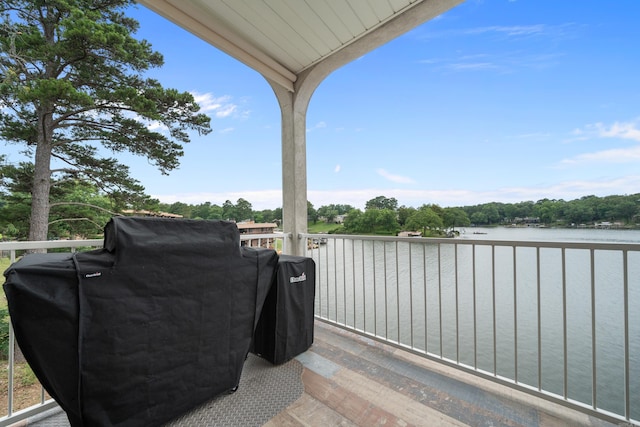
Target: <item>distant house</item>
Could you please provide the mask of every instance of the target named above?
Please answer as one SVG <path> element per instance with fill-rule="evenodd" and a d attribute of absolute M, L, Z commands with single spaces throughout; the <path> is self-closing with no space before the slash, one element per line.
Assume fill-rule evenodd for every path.
<path fill-rule="evenodd" d="M 343 224 L 345 219 L 347 216 L 346 214 L 342 214 L 340 215 L 336 215 L 336 217 L 334 219 L 334 223 L 339 224 Z"/>
<path fill-rule="evenodd" d="M 536 226 L 541 223 L 540 222 L 540 218 L 538 217 L 523 217 L 525 218 L 518 217 L 514 217 L 513 222 L 517 225 L 521 225 L 523 224 L 529 226 Z"/>
<path fill-rule="evenodd" d="M 249 221 L 245 222 L 236 223 L 237 226 L 241 235 L 273 234 L 277 226 L 275 223 L 256 223 L 253 221 Z M 274 238 L 265 238 L 261 239 L 257 238 L 255 239 L 245 240 L 241 242 L 242 246 L 256 247 L 273 248 L 274 242 Z"/>

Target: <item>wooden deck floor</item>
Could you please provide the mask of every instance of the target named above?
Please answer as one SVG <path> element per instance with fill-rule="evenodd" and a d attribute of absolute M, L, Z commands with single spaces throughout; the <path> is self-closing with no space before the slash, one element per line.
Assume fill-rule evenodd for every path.
<path fill-rule="evenodd" d="M 311 349 L 297 358 L 304 366 L 302 377 L 305 391 L 302 397 L 267 423 L 267 427 L 308 426 L 545 426 L 610 426 L 614 425 L 564 407 L 421 358 L 414 355 L 317 321 L 315 331 L 315 340 Z"/>

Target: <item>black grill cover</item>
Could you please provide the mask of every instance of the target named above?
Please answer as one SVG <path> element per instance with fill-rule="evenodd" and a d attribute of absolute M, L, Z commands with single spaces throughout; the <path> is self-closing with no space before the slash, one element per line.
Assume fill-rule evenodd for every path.
<path fill-rule="evenodd" d="M 252 352 L 275 364 L 281 364 L 306 351 L 313 344 L 314 320 L 315 276 L 315 262 L 310 258 L 287 255 L 280 255 L 278 262 L 275 282 L 270 290 L 256 328 Z"/>
<path fill-rule="evenodd" d="M 271 283 L 278 257 L 275 251 L 240 247 L 237 227 L 231 222 L 119 217 L 111 220 L 105 228 L 105 249 L 77 254 L 29 254 L 6 270 L 5 289 L 17 340 L 27 360 L 45 388 L 66 412 L 72 426 L 157 426 L 237 385 L 259 315 Z"/>

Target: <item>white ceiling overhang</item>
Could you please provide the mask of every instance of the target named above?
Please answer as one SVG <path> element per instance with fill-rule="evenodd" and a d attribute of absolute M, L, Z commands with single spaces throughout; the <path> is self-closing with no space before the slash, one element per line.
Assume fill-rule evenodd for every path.
<path fill-rule="evenodd" d="M 355 59 L 453 7 L 464 0 L 138 0 L 138 2 L 259 72 L 266 78 L 290 91 L 295 91 L 295 83 L 299 74 L 338 53 L 350 49 L 354 50 L 341 61 Z"/>

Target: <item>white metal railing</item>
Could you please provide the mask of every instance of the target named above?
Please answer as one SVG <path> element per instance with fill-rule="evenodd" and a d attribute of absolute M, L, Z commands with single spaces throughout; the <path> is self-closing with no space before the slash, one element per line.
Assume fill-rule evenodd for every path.
<path fill-rule="evenodd" d="M 638 423 L 640 418 L 640 244 L 610 243 L 587 243 L 411 238 L 368 236 L 301 234 L 300 238 L 306 240 L 306 254 L 316 261 L 316 318 L 423 356 L 612 422 Z"/>
<path fill-rule="evenodd" d="M 323 320 L 443 363 L 611 421 L 637 423 L 640 416 L 640 244 L 626 244 L 492 241 L 485 240 L 435 239 L 303 234 L 301 238 L 307 240 L 307 252 L 316 262 L 316 316 Z M 0 243 L 0 255 L 14 261 L 24 250 L 39 249 L 101 247 L 102 240 L 21 242 Z M 0 426 L 6 426 L 56 406 L 42 391 L 40 404 L 25 409 L 13 410 L 14 351 L 9 351 L 8 415 L 0 419 Z M 242 241 L 258 239 L 258 245 L 282 250 L 285 235 L 240 236 Z M 10 330 L 10 350 L 16 345 Z"/>
<path fill-rule="evenodd" d="M 16 345 L 13 329 L 9 326 L 8 348 L 7 352 L 8 356 L 6 363 L 7 368 L 6 415 L 0 418 L 0 427 L 8 426 L 22 420 L 36 415 L 53 408 L 57 407 L 57 403 L 46 395 L 43 388 L 40 392 L 40 403 L 26 408 L 15 408 L 15 391 Z M 72 252 L 79 250 L 100 248 L 103 244 L 103 240 L 69 240 L 26 242 L 0 242 L 0 258 L 8 259 L 11 264 L 25 252 L 29 250 L 44 249 L 49 250 L 62 248 Z M 285 251 L 286 235 L 281 233 L 254 235 L 249 234 L 240 236 L 241 244 L 256 247 L 270 248 L 279 251 Z M 4 278 L 0 278 L 0 283 L 4 282 Z M 5 391 L 0 391 L 1 395 Z"/>
<path fill-rule="evenodd" d="M 38 414 L 58 406 L 53 399 L 49 399 L 42 388 L 40 392 L 40 403 L 26 408 L 15 408 L 14 402 L 15 392 L 16 345 L 13 329 L 9 324 L 9 331 L 7 355 L 8 355 L 7 364 L 6 416 L 0 418 L 0 427 L 10 425 L 27 418 Z M 48 241 L 14 242 L 0 242 L 0 258 L 8 258 L 11 264 L 26 251 L 31 250 L 44 249 L 48 250 L 53 249 L 65 249 L 71 252 L 74 252 L 79 249 L 93 249 L 102 247 L 104 241 L 100 239 L 98 240 L 68 240 Z M 4 283 L 4 278 L 0 278 L 0 282 Z"/>
<path fill-rule="evenodd" d="M 274 233 L 270 234 L 241 234 L 240 236 L 241 244 L 246 246 L 267 248 L 272 249 L 286 253 L 286 235 L 282 233 Z"/>

